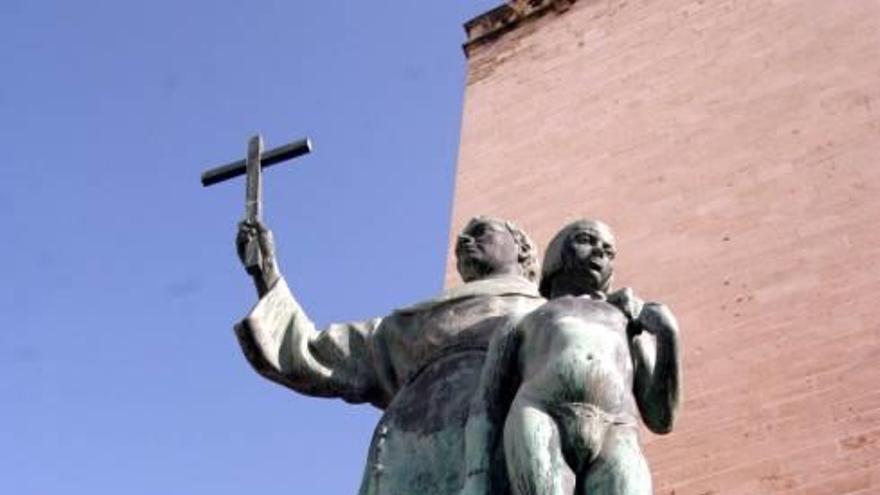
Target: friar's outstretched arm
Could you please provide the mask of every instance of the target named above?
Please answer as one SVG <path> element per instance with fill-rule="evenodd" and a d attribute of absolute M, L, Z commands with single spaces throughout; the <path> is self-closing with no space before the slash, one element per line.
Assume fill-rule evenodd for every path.
<path fill-rule="evenodd" d="M 516 367 L 520 338 L 512 324 L 498 330 L 491 340 L 478 387 L 471 402 L 470 410 L 465 432 L 465 484 L 459 495 L 486 495 L 505 492 L 498 484 L 506 480 L 506 472 L 503 460 L 497 456 L 503 452 L 500 447 L 504 422 L 512 402 L 520 383 L 519 373 Z"/>
<path fill-rule="evenodd" d="M 637 318 L 637 327 L 642 330 L 641 334 L 633 335 L 631 348 L 634 365 L 634 393 L 639 410 L 646 425 L 653 433 L 666 434 L 672 430 L 681 400 L 681 367 L 678 323 L 667 306 L 650 302 L 644 304 Z"/>
<path fill-rule="evenodd" d="M 241 223 L 236 241 L 240 258 L 248 242 L 258 242 L 263 266 L 251 273 L 260 300 L 247 317 L 235 327 L 237 337 L 247 359 L 257 372 L 266 378 L 304 394 L 323 397 L 339 397 L 347 401 L 357 403 L 369 402 L 381 408 L 386 405 L 391 395 L 381 387 L 377 378 L 375 358 L 371 348 L 373 333 L 381 320 L 375 319 L 367 321 L 331 325 L 323 331 L 318 331 L 290 291 L 278 268 L 271 232 L 259 223 Z"/>

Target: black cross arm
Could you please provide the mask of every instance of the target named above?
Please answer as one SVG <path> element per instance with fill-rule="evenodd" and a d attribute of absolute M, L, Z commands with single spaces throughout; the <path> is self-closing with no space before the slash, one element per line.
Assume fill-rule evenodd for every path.
<path fill-rule="evenodd" d="M 264 152 L 261 156 L 261 161 L 262 169 L 309 153 L 312 149 L 312 144 L 309 138 L 304 138 L 293 142 Z M 242 175 L 246 174 L 246 160 L 242 159 L 228 164 L 205 171 L 201 177 L 202 185 L 206 187 Z"/>

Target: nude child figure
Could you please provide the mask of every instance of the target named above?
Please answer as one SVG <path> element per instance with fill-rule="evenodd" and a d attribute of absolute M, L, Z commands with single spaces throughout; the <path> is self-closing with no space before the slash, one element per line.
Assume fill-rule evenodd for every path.
<path fill-rule="evenodd" d="M 650 472 L 638 441 L 638 417 L 652 431 L 661 435 L 671 431 L 681 397 L 678 328 L 675 318 L 666 306 L 656 303 L 642 303 L 629 288 L 609 294 L 616 246 L 610 229 L 602 222 L 581 220 L 566 226 L 549 244 L 542 272 L 541 293 L 550 300 L 522 319 L 517 325 L 494 335 L 474 399 L 466 429 L 466 484 L 461 493 L 468 495 L 498 493 L 497 470 L 506 469 L 511 492 L 517 495 L 649 495 L 653 492 Z M 495 450 L 502 449 L 505 466 L 499 466 Z"/>

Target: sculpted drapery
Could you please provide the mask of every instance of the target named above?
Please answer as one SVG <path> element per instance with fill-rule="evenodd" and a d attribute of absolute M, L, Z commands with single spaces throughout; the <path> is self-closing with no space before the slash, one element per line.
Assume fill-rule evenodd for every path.
<path fill-rule="evenodd" d="M 360 493 L 384 495 L 403 493 L 446 495 L 456 493 L 464 483 L 464 431 L 470 401 L 478 382 L 489 340 L 499 328 L 512 325 L 520 318 L 543 302 L 532 282 L 518 276 L 502 276 L 473 281 L 449 290 L 434 299 L 395 311 L 383 318 L 332 325 L 318 332 L 282 279 L 263 297 L 252 311 L 235 329 L 250 364 L 264 377 L 304 394 L 323 397 L 337 397 L 352 403 L 369 403 L 385 411 L 372 438 Z"/>

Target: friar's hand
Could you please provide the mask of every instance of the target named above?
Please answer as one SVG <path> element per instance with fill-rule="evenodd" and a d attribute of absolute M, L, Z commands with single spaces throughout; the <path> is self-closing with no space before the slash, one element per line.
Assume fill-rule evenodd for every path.
<path fill-rule="evenodd" d="M 667 306 L 659 303 L 650 302 L 645 303 L 639 316 L 638 321 L 643 329 L 652 334 L 659 336 L 671 336 L 678 333 L 678 324 L 674 316 Z"/>
<path fill-rule="evenodd" d="M 272 233 L 265 225 L 258 221 L 244 221 L 239 223 L 236 239 L 236 248 L 240 260 L 246 265 L 247 253 L 255 249 L 260 253 L 260 265 L 251 269 L 251 274 L 261 296 L 269 290 L 281 276 L 276 263 L 274 240 Z"/>

